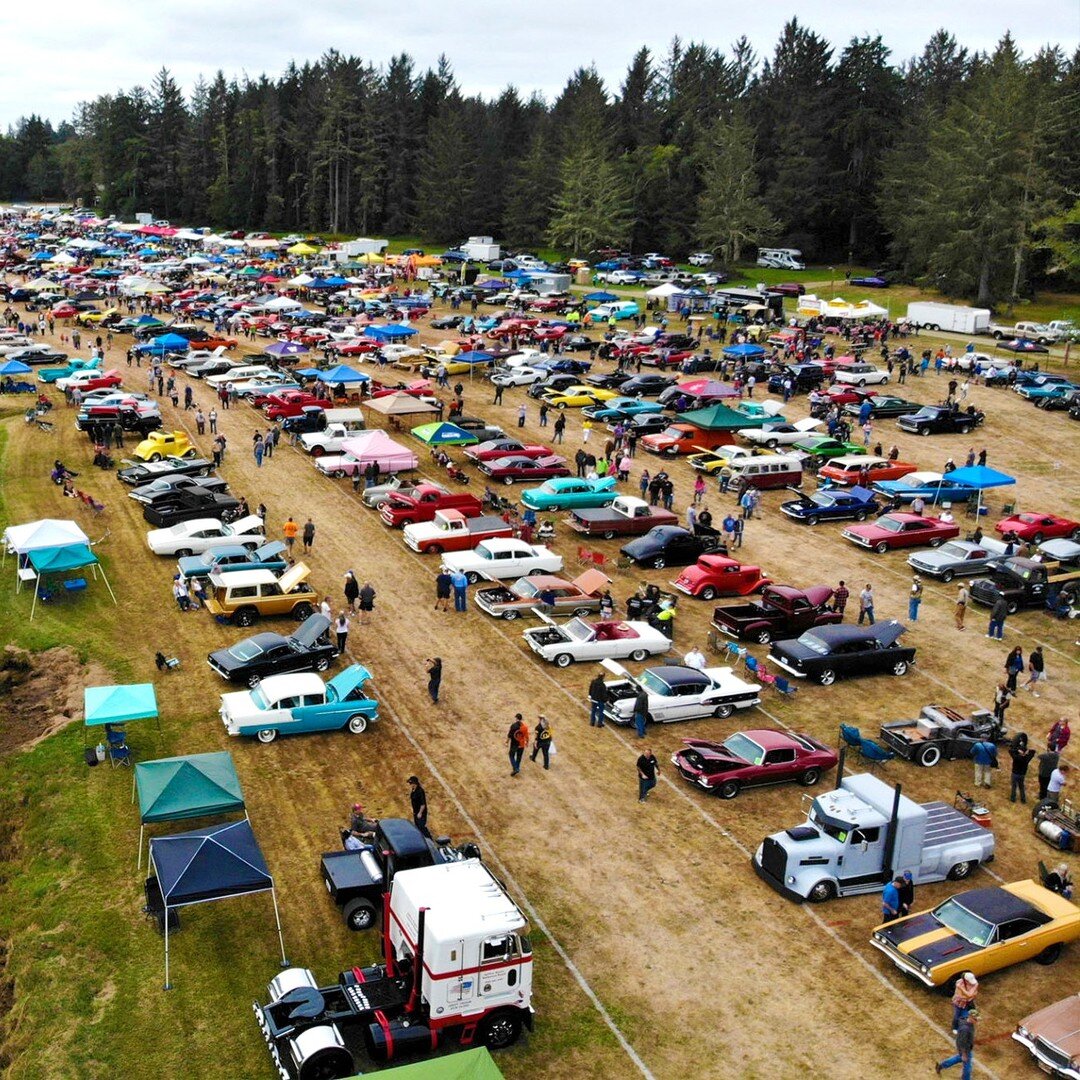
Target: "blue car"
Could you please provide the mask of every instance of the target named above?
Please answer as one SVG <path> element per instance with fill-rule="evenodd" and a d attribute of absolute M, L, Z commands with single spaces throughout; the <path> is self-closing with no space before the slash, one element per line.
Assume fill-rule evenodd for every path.
<path fill-rule="evenodd" d="M 893 505 L 913 502 L 917 498 L 921 498 L 928 504 L 934 505 L 946 502 L 965 502 L 978 496 L 978 489 L 970 485 L 944 479 L 940 474 L 931 472 L 913 472 L 897 480 L 887 481 L 879 481 L 873 484 L 873 490 L 886 498 Z"/>
<path fill-rule="evenodd" d="M 862 521 L 869 517 L 877 517 L 882 508 L 873 491 L 858 486 L 848 489 L 824 488 L 808 494 L 797 491 L 798 498 L 781 503 L 780 509 L 783 513 L 797 521 L 811 525 L 829 521 L 849 520 Z"/>
<path fill-rule="evenodd" d="M 1022 397 L 1028 400 L 1034 401 L 1053 396 L 1057 390 L 1070 391 L 1080 388 L 1063 377 L 1057 376 L 1043 376 L 1042 378 L 1026 384 L 1017 386 L 1017 393 Z"/>
<path fill-rule="evenodd" d="M 252 551 L 238 545 L 231 545 L 214 548 L 204 554 L 181 557 L 178 561 L 178 571 L 186 578 L 208 577 L 212 571 L 222 573 L 234 571 L 266 569 L 273 570 L 284 570 L 287 564 L 284 557 L 285 545 L 278 540 L 265 544 Z"/>
<path fill-rule="evenodd" d="M 603 422 L 613 422 L 641 414 L 663 412 L 663 407 L 658 402 L 623 396 L 610 399 L 602 404 L 585 407 L 582 414 L 590 419 Z"/>

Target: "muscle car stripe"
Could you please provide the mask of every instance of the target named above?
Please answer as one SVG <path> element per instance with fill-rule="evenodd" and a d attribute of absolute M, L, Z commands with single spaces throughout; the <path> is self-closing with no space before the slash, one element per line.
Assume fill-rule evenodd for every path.
<path fill-rule="evenodd" d="M 900 922 L 889 925 L 880 932 L 894 945 L 899 946 L 904 943 L 940 928 L 940 925 L 931 913 L 925 912 Z"/>
<path fill-rule="evenodd" d="M 905 950 L 912 961 L 919 964 L 924 964 L 932 968 L 982 951 L 980 947 L 959 936 L 945 931 L 943 936 L 934 938 L 910 950 Z"/>

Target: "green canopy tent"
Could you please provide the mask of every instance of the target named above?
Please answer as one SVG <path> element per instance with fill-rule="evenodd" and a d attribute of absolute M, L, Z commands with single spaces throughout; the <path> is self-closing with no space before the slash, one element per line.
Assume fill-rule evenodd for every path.
<path fill-rule="evenodd" d="M 476 444 L 480 441 L 476 435 L 449 422 L 444 421 L 425 424 L 411 429 L 414 436 L 429 446 L 448 445 L 456 445 L 460 446 Z"/>
<path fill-rule="evenodd" d="M 463 1051 L 380 1071 L 379 1076 L 399 1080 L 502 1080 L 503 1075 L 486 1047 L 478 1047 Z M 358 1080 L 358 1076 L 351 1079 Z"/>
<path fill-rule="evenodd" d="M 767 415 L 751 417 L 722 404 L 715 404 L 678 415 L 677 419 L 681 422 L 692 424 L 704 430 L 717 430 L 726 431 L 760 427 L 771 421 L 775 421 L 776 417 Z"/>
<path fill-rule="evenodd" d="M 26 557 L 36 575 L 34 595 L 30 619 L 34 618 L 38 598 L 47 598 L 48 594 L 42 590 L 42 579 L 45 574 L 66 574 L 89 566 L 96 580 L 98 574 L 99 561 L 88 544 L 67 544 L 67 545 L 43 548 L 28 552 Z M 101 577 L 114 603 L 118 603 L 102 568 Z M 74 579 L 80 589 L 85 587 L 85 580 Z"/>
<path fill-rule="evenodd" d="M 142 845 L 147 824 L 184 820 L 239 811 L 245 811 L 245 802 L 231 754 L 223 751 L 160 759 L 138 764 L 134 767 L 133 794 L 137 790 L 140 814 L 139 867 L 141 871 Z"/>

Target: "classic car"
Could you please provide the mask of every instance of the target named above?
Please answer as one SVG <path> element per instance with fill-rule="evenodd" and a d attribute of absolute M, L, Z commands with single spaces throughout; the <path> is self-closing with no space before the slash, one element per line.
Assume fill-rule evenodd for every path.
<path fill-rule="evenodd" d="M 588 385 L 606 389 L 617 390 L 632 377 L 631 373 L 620 371 L 600 372 L 589 374 L 584 380 Z M 599 408 L 603 406 L 595 406 Z"/>
<path fill-rule="evenodd" d="M 331 400 L 321 395 L 299 390 L 282 390 L 269 395 L 264 410 L 267 420 L 277 420 L 299 415 L 305 406 L 314 406 L 329 409 L 334 405 Z"/>
<path fill-rule="evenodd" d="M 726 545 L 721 542 L 718 534 L 698 534 L 676 525 L 659 525 L 621 547 L 620 553 L 641 568 L 663 569 L 668 566 L 687 566 L 710 554 L 727 555 Z"/>
<path fill-rule="evenodd" d="M 421 485 L 447 494 L 449 490 L 439 483 L 422 477 L 408 479 L 396 475 L 386 482 L 371 486 L 361 492 L 361 499 L 365 506 L 377 509 L 395 494 L 407 495 L 414 493 L 417 487 Z"/>
<path fill-rule="evenodd" d="M 827 687 L 840 678 L 887 672 L 897 676 L 904 675 L 914 661 L 916 648 L 899 645 L 899 639 L 907 628 L 894 620 L 866 626 L 843 623 L 821 626 L 808 630 L 796 639 L 773 641 L 767 660 L 797 678 L 810 678 Z"/>
<path fill-rule="evenodd" d="M 932 910 L 914 913 L 875 928 L 870 941 L 902 971 L 930 987 L 952 988 L 960 974 L 969 970 L 979 977 L 1031 959 L 1045 966 L 1057 961 L 1065 944 L 1080 938 L 1080 907 L 1034 881 L 1026 880 L 954 894 Z"/>
<path fill-rule="evenodd" d="M 943 433 L 955 433 L 966 434 L 984 422 L 985 414 L 971 406 L 963 410 L 957 405 L 951 406 L 924 406 L 917 412 L 900 416 L 896 422 L 902 431 L 922 436 Z"/>
<path fill-rule="evenodd" d="M 888 383 L 890 377 L 887 369 L 880 369 L 866 362 L 857 361 L 849 363 L 837 363 L 833 377 L 836 383 L 847 384 L 862 387 L 869 385 L 879 385 Z"/>
<path fill-rule="evenodd" d="M 888 395 L 870 394 L 863 399 L 870 407 L 870 414 L 873 419 L 893 418 L 917 412 L 924 406 L 897 396 Z M 844 405 L 844 412 L 850 415 L 858 416 L 862 408 L 862 402 L 849 402 Z"/>
<path fill-rule="evenodd" d="M 784 387 L 784 383 L 790 379 L 794 393 L 806 392 L 819 387 L 827 377 L 823 365 L 812 363 L 786 364 L 783 371 L 775 373 L 769 377 L 767 386 L 770 393 L 781 393 Z"/>
<path fill-rule="evenodd" d="M 247 400 L 254 401 L 261 398 L 269 399 L 270 395 L 282 392 L 286 390 L 299 390 L 300 386 L 293 375 L 281 372 L 273 372 L 266 375 L 252 377 L 234 382 L 234 388 L 238 396 Z"/>
<path fill-rule="evenodd" d="M 324 671 L 338 654 L 330 633 L 331 621 L 321 613 L 315 611 L 292 634 L 287 636 L 272 632 L 263 632 L 242 640 L 229 647 L 211 652 L 207 659 L 209 666 L 220 676 L 230 682 L 245 684 L 254 689 L 264 678 L 293 672 Z"/>
<path fill-rule="evenodd" d="M 626 432 L 639 439 L 664 432 L 671 423 L 671 418 L 665 413 L 640 413 L 627 418 L 621 422 Z M 612 429 L 614 425 L 608 424 Z"/>
<path fill-rule="evenodd" d="M 546 401 L 549 406 L 559 409 L 584 407 L 608 401 L 618 396 L 614 391 L 578 384 L 573 384 L 563 389 L 549 388 L 540 396 L 540 400 Z"/>
<path fill-rule="evenodd" d="M 881 726 L 880 735 L 886 746 L 903 758 L 925 767 L 933 767 L 942 760 L 971 759 L 973 746 L 982 740 L 996 744 L 1004 741 L 1006 734 L 1004 725 L 989 710 L 977 709 L 967 716 L 948 706 L 931 704 L 923 707 L 918 718 L 885 723 Z"/>
<path fill-rule="evenodd" d="M 628 658 L 640 662 L 652 655 L 667 653 L 672 647 L 671 639 L 647 622 L 607 620 L 591 622 L 575 617 L 560 626 L 542 614 L 545 626 L 524 630 L 523 635 L 528 646 L 543 659 L 564 668 L 574 662 L 598 661 L 605 658 L 620 659 Z"/>
<path fill-rule="evenodd" d="M 792 423 L 769 421 L 759 428 L 744 428 L 737 431 L 739 437 L 754 445 L 763 446 L 769 449 L 774 449 L 781 445 L 790 446 L 804 438 L 807 433 L 822 426 L 821 420 L 810 417 Z"/>
<path fill-rule="evenodd" d="M 222 492 L 227 491 L 227 482 L 221 477 L 197 477 L 185 475 L 161 477 L 139 486 L 129 493 L 129 497 L 141 503 L 150 503 L 160 494 L 170 491 L 191 488 Z"/>
<path fill-rule="evenodd" d="M 211 517 L 225 519 L 237 512 L 240 505 L 239 500 L 230 494 L 195 488 L 182 488 L 158 493 L 153 499 L 143 504 L 143 518 L 149 524 L 162 529 L 186 520 Z"/>
<path fill-rule="evenodd" d="M 675 377 L 649 373 L 636 374 L 619 386 L 620 395 L 638 397 L 644 396 L 649 397 L 656 396 L 675 383 Z"/>
<path fill-rule="evenodd" d="M 1006 546 L 1003 542 L 985 537 L 978 542 L 957 539 L 948 542 L 935 550 L 913 552 L 908 558 L 908 565 L 918 573 L 939 578 L 948 584 L 954 577 L 976 574 L 986 570 L 991 564 L 1004 557 Z"/>
<path fill-rule="evenodd" d="M 536 399 L 546 399 L 551 393 L 567 391 L 578 387 L 582 384 L 579 377 L 567 374 L 548 374 L 543 381 L 531 385 L 526 392 L 527 396 Z M 594 404 L 607 399 L 598 397 L 593 401 L 583 402 L 583 405 Z"/>
<path fill-rule="evenodd" d="M 1035 370 L 1022 370 L 1017 372 L 1013 388 L 1015 392 L 1019 394 L 1021 390 L 1031 387 L 1041 387 L 1057 385 L 1073 387 L 1073 382 L 1067 376 Z"/>
<path fill-rule="evenodd" d="M 926 544 L 936 548 L 946 541 L 960 536 L 960 528 L 953 522 L 945 522 L 936 517 L 903 512 L 895 512 L 884 515 L 873 522 L 846 527 L 841 534 L 844 538 L 858 545 L 872 550 L 880 554 L 892 549 Z"/>
<path fill-rule="evenodd" d="M 521 481 L 533 481 L 559 477 L 569 477 L 572 471 L 566 467 L 565 459 L 556 455 L 533 457 L 512 454 L 503 457 L 479 462 L 477 466 L 480 472 L 496 481 L 500 481 L 508 486 Z"/>
<path fill-rule="evenodd" d="M 555 512 L 565 508 L 595 508 L 609 505 L 618 494 L 616 477 L 611 476 L 593 480 L 574 477 L 552 478 L 538 487 L 524 490 L 520 498 L 523 505 L 536 511 L 545 512 Z"/>
<path fill-rule="evenodd" d="M 887 280 L 881 277 L 871 275 L 867 276 L 854 277 L 850 279 L 850 285 L 860 287 L 878 288 L 881 289 L 886 288 L 890 285 Z"/>
<path fill-rule="evenodd" d="M 1067 1080 L 1080 1080 L 1080 994 L 1074 994 L 1022 1018 L 1011 1037 L 1028 1049 L 1043 1072 Z"/>
<path fill-rule="evenodd" d="M 886 504 L 896 506 L 912 502 L 919 497 L 927 504 L 936 504 L 956 502 L 965 502 L 974 497 L 978 498 L 978 489 L 970 485 L 945 479 L 942 474 L 930 471 L 915 471 L 898 480 L 877 482 L 873 484 L 873 489 L 885 498 Z"/>
<path fill-rule="evenodd" d="M 728 666 L 701 670 L 683 665 L 668 665 L 648 668 L 638 676 L 633 675 L 614 660 L 601 660 L 602 667 L 617 677 L 615 681 L 605 681 L 606 695 L 605 718 L 613 723 L 626 725 L 633 722 L 636 695 L 644 689 L 648 705 L 647 722 L 666 723 L 710 717 L 727 718 L 737 709 L 749 708 L 759 703 L 761 686 L 739 679 Z"/>
<path fill-rule="evenodd" d="M 447 554 L 443 560 L 443 566 L 451 572 L 464 572 L 471 583 L 483 578 L 498 580 L 521 577 L 532 574 L 557 574 L 563 567 L 563 558 L 543 545 L 533 545 L 512 537 L 495 537 L 481 541 L 475 548 Z"/>
<path fill-rule="evenodd" d="M 640 312 L 640 306 L 634 301 L 615 301 L 599 304 L 585 315 L 585 319 L 592 323 L 606 322 L 612 319 L 621 320 L 636 317 Z"/>
<path fill-rule="evenodd" d="M 180 557 L 202 553 L 221 546 L 238 544 L 253 550 L 265 543 L 264 524 L 259 515 L 250 515 L 230 524 L 212 519 L 200 519 L 185 521 L 166 529 L 150 530 L 147 535 L 148 545 L 153 554 Z"/>
<path fill-rule="evenodd" d="M 92 369 L 84 369 L 56 380 L 55 384 L 58 389 L 67 393 L 76 389 L 83 391 L 89 391 L 97 389 L 121 387 L 123 380 L 121 374 L 115 369 L 100 371 Z"/>
<path fill-rule="evenodd" d="M 730 464 L 732 460 L 740 458 L 763 455 L 772 452 L 756 447 L 747 447 L 724 445 L 713 450 L 709 450 L 703 447 L 698 447 L 698 452 L 687 457 L 687 461 L 693 469 L 704 472 L 711 475 L 719 472 Z"/>
<path fill-rule="evenodd" d="M 580 508 L 572 511 L 566 523 L 574 530 L 588 536 L 612 539 L 620 535 L 642 535 L 657 525 L 678 525 L 678 517 L 673 512 L 660 507 L 650 505 L 640 498 L 619 494 L 608 506 L 595 508 Z"/>
<path fill-rule="evenodd" d="M 1012 533 L 1020 540 L 1038 545 L 1048 539 L 1065 537 L 1080 542 L 1080 522 L 1048 514 L 1021 512 L 999 520 L 994 527 L 994 531 L 1004 536 Z"/>
<path fill-rule="evenodd" d="M 1034 402 L 1038 406 L 1056 395 L 1061 396 L 1073 393 L 1080 389 L 1075 383 L 1067 382 L 1050 381 L 1028 383 L 1017 387 L 1016 391 L 1023 399 Z"/>
<path fill-rule="evenodd" d="M 143 461 L 157 462 L 167 457 L 192 458 L 197 457 L 197 450 L 191 443 L 185 431 L 156 431 L 151 433 L 132 450 L 133 456 Z"/>
<path fill-rule="evenodd" d="M 282 541 L 270 541 L 253 550 L 240 544 L 229 545 L 213 549 L 200 555 L 184 556 L 178 560 L 178 572 L 186 578 L 207 577 L 213 572 L 226 573 L 234 571 L 264 569 L 280 572 L 286 568 L 288 562 L 284 556 L 286 548 Z"/>
<path fill-rule="evenodd" d="M 856 486 L 851 488 L 840 489 L 822 488 L 807 494 L 794 489 L 798 494 L 797 498 L 783 502 L 780 507 L 783 513 L 797 521 L 813 525 L 828 521 L 853 519 L 858 522 L 881 512 L 881 507 L 873 492 L 865 488 Z"/>
<path fill-rule="evenodd" d="M 1047 411 L 1068 410 L 1080 403 L 1080 388 L 1065 386 L 1052 387 L 1047 393 L 1035 400 L 1036 407 Z"/>
<path fill-rule="evenodd" d="M 254 689 L 221 695 L 220 714 L 228 734 L 254 736 L 262 743 L 272 742 L 278 735 L 347 729 L 355 735 L 364 732 L 370 723 L 378 718 L 378 702 L 364 693 L 363 687 L 371 678 L 370 671 L 358 664 L 352 664 L 325 684 L 319 674 L 299 673 L 276 675 L 265 678 Z"/>
<path fill-rule="evenodd" d="M 463 452 L 466 457 L 475 462 L 479 462 L 497 459 L 509 456 L 528 458 L 542 458 L 550 456 L 554 453 L 550 447 L 540 445 L 526 444 L 515 438 L 505 437 L 500 439 L 488 440 L 472 447 L 466 447 Z"/>
<path fill-rule="evenodd" d="M 761 590 L 772 583 L 757 566 L 741 563 L 725 554 L 705 554 L 700 556 L 695 564 L 686 568 L 672 584 L 674 588 L 688 595 L 708 601 L 721 596 L 745 596 Z"/>
<path fill-rule="evenodd" d="M 671 759 L 680 776 L 692 784 L 726 799 L 736 798 L 743 788 L 793 782 L 808 786 L 816 784 L 824 773 L 836 766 L 838 756 L 834 751 L 807 735 L 770 729 L 751 729 L 734 733 L 722 742 L 694 739 L 684 740 L 684 748 L 674 753 Z"/>
<path fill-rule="evenodd" d="M 641 414 L 659 413 L 663 411 L 663 406 L 656 402 L 628 396 L 620 396 L 612 399 L 601 405 L 591 406 L 584 409 L 582 415 L 599 422 L 612 423 L 627 419 Z"/>
<path fill-rule="evenodd" d="M 759 600 L 731 606 L 719 606 L 714 609 L 712 624 L 715 629 L 739 640 L 749 640 L 765 644 L 777 638 L 809 629 L 813 627 L 842 622 L 842 615 L 829 605 L 834 590 L 829 586 L 813 586 L 803 590 L 788 586 L 771 584 L 765 587 Z"/>
<path fill-rule="evenodd" d="M 817 472 L 819 482 L 840 486 L 860 483 L 862 472 L 866 469 L 866 479 L 871 483 L 880 480 L 889 480 L 898 479 L 917 470 L 917 465 L 909 462 L 893 461 L 870 455 L 856 455 L 848 457 L 833 458 Z"/>
<path fill-rule="evenodd" d="M 480 499 L 466 493 L 448 492 L 444 487 L 420 482 L 408 491 L 400 489 L 392 493 L 379 507 L 380 519 L 390 528 L 402 528 L 413 523 L 433 520 L 439 511 L 458 510 L 466 517 L 479 517 L 483 511 Z"/>
<path fill-rule="evenodd" d="M 858 456 L 866 453 L 865 448 L 858 444 L 840 440 L 828 435 L 814 434 L 799 439 L 791 445 L 791 451 L 806 454 L 809 467 L 818 468 L 827 460 L 843 456 Z"/>
<path fill-rule="evenodd" d="M 599 610 L 601 598 L 611 579 L 597 569 L 590 569 L 571 581 L 550 575 L 535 575 L 521 577 L 510 586 L 495 586 L 478 589 L 474 594 L 474 603 L 487 614 L 510 621 L 520 617 L 542 613 L 553 616 L 566 615 L 583 616 Z"/>
<path fill-rule="evenodd" d="M 548 377 L 549 373 L 542 369 L 525 366 L 502 369 L 495 372 L 490 376 L 491 382 L 495 385 L 507 387 L 537 384 Z"/>
<path fill-rule="evenodd" d="M 251 626 L 259 617 L 288 615 L 300 621 L 305 620 L 313 611 L 318 596 L 307 582 L 310 573 L 309 567 L 303 562 L 290 565 L 280 574 L 270 570 L 235 570 L 231 572 L 215 571 L 209 575 L 204 606 L 218 621 L 225 621 L 241 626 Z"/>
<path fill-rule="evenodd" d="M 1043 607 L 1055 589 L 1060 590 L 1063 586 L 1080 578 L 1080 571 L 1054 562 L 1014 556 L 993 561 L 987 566 L 988 576 L 976 578 L 970 586 L 970 597 L 973 602 L 992 607 L 1001 596 L 1006 600 L 1008 613 L 1012 614 L 1024 607 Z"/>
<path fill-rule="evenodd" d="M 211 461 L 196 457 L 186 458 L 167 456 L 160 460 L 137 464 L 129 462 L 117 471 L 118 478 L 123 482 L 133 486 L 146 484 L 157 478 L 182 475 L 207 476 L 214 467 Z"/>

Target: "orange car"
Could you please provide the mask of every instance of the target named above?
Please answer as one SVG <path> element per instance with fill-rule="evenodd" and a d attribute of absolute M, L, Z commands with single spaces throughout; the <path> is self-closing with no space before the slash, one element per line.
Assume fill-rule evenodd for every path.
<path fill-rule="evenodd" d="M 851 455 L 834 458 L 817 473 L 818 480 L 838 485 L 853 485 L 859 482 L 861 470 L 865 467 L 869 473 L 865 486 L 869 487 L 873 482 L 898 479 L 917 470 L 917 464 L 899 461 L 889 461 L 883 458 L 869 455 Z"/>

